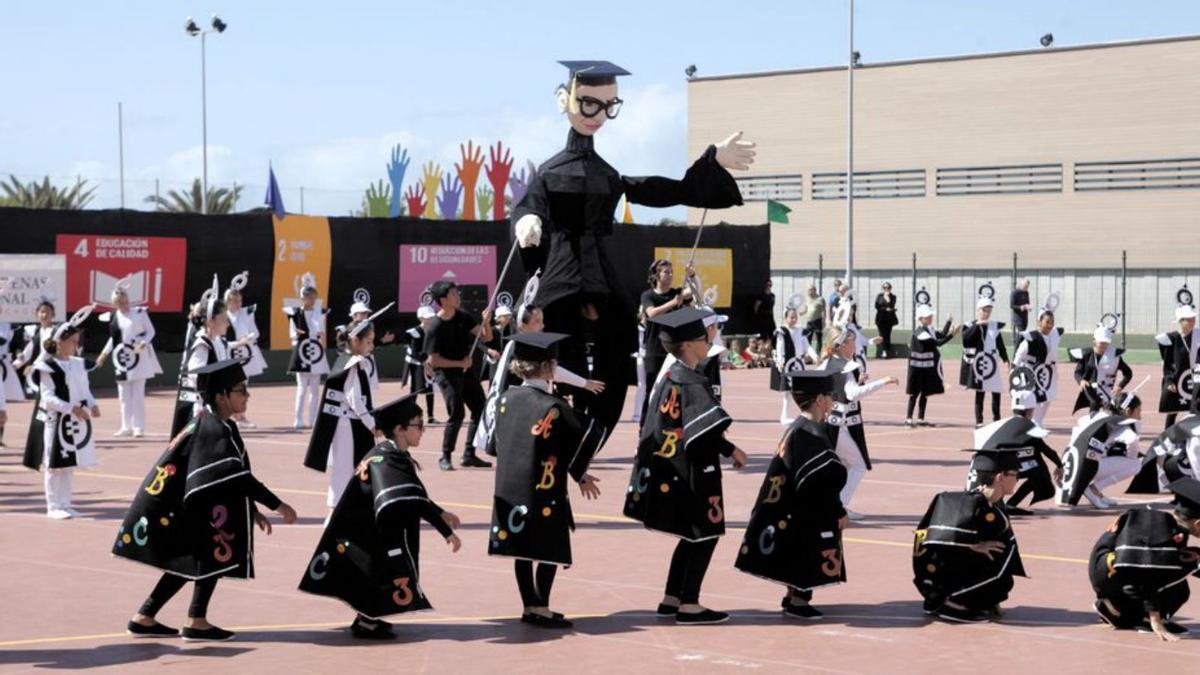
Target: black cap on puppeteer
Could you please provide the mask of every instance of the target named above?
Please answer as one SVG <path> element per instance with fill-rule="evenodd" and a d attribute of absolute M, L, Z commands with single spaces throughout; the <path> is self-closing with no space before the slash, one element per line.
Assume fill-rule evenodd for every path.
<path fill-rule="evenodd" d="M 588 85 L 607 84 L 613 82 L 616 77 L 632 74 L 626 70 L 608 61 L 594 60 L 570 60 L 558 62 L 569 70 L 568 80 L 577 79 L 578 83 Z"/>
<path fill-rule="evenodd" d="M 969 449 L 965 451 L 975 453 L 973 457 L 971 467 L 977 471 L 1000 472 L 1019 470 L 1020 466 L 1018 451 L 1028 448 L 999 448 L 986 450 L 974 449 Z"/>
<path fill-rule="evenodd" d="M 550 332 L 530 332 L 528 333 L 519 333 L 509 338 L 514 344 L 514 358 L 526 361 L 542 362 L 558 358 L 558 343 L 567 337 L 566 334 Z"/>
<path fill-rule="evenodd" d="M 806 370 L 787 374 L 790 381 L 792 392 L 814 396 L 824 394 L 830 394 L 834 391 L 835 377 L 839 371 L 827 370 Z"/>
<path fill-rule="evenodd" d="M 422 410 L 417 403 L 417 397 L 425 392 L 416 392 L 386 403 L 370 411 L 374 421 L 375 427 L 390 434 L 397 425 L 405 424 L 422 415 Z"/>
<path fill-rule="evenodd" d="M 710 312 L 687 307 L 656 316 L 649 321 L 658 326 L 661 335 L 667 336 L 672 342 L 679 343 L 707 338 L 707 330 L 703 320 L 712 313 Z"/>
<path fill-rule="evenodd" d="M 189 373 L 196 376 L 196 383 L 197 391 L 209 399 L 216 394 L 228 391 L 238 384 L 247 380 L 246 376 L 239 360 L 235 359 L 227 359 L 192 370 Z"/>
<path fill-rule="evenodd" d="M 1185 517 L 1191 519 L 1200 518 L 1200 481 L 1192 478 L 1181 478 L 1172 482 L 1167 486 L 1170 491 L 1176 495 L 1176 510 Z"/>

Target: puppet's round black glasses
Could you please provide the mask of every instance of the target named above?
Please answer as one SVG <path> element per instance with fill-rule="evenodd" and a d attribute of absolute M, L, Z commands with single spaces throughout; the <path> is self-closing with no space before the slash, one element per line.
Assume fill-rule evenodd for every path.
<path fill-rule="evenodd" d="M 587 118 L 594 118 L 603 111 L 608 119 L 615 119 L 618 115 L 623 102 L 620 98 L 614 98 L 606 102 L 590 96 L 581 96 L 576 99 L 579 105 L 580 113 Z"/>

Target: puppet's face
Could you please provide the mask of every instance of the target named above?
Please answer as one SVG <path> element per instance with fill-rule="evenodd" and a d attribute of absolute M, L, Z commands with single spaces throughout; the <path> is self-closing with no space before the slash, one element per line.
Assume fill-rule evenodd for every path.
<path fill-rule="evenodd" d="M 611 115 L 615 116 L 616 112 L 614 105 L 619 106 L 620 102 L 617 96 L 617 84 L 613 83 L 602 85 L 577 85 L 575 89 L 576 101 L 571 105 L 569 88 L 559 90 L 559 110 L 565 112 L 572 127 L 577 133 L 587 136 L 594 135 L 601 128 Z M 586 115 L 597 113 L 590 117 Z M 603 106 L 608 106 L 607 111 Z"/>

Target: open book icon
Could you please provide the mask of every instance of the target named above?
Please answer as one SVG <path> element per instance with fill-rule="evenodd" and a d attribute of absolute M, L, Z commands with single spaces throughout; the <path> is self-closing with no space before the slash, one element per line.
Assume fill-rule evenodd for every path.
<path fill-rule="evenodd" d="M 147 305 L 156 306 L 160 301 L 162 282 L 162 267 L 152 270 L 141 270 L 121 277 L 117 277 L 96 269 L 91 271 L 90 286 L 90 302 L 106 305 L 110 305 L 112 301 L 111 295 L 118 282 L 125 281 L 127 285 L 126 289 L 130 302 L 135 305 Z"/>

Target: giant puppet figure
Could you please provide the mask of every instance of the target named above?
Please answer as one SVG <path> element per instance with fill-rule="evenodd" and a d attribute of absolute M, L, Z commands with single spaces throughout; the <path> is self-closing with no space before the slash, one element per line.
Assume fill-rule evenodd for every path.
<path fill-rule="evenodd" d="M 706 149 L 680 180 L 658 177 L 628 177 L 620 174 L 595 152 L 592 138 L 608 120 L 615 119 L 623 102 L 618 96 L 616 78 L 630 73 L 606 61 L 563 61 L 569 72 L 568 83 L 557 90 L 558 109 L 566 115 L 570 125 L 565 148 L 540 166 L 524 196 L 516 204 L 512 216 L 525 270 L 530 276 L 541 269 L 541 282 L 535 303 L 544 310 L 545 330 L 570 335 L 560 346 L 560 362 L 565 368 L 608 385 L 599 395 L 571 387 L 577 405 L 611 431 L 620 416 L 632 367 L 629 361 L 637 346 L 635 313 L 619 281 L 604 240 L 612 233 L 615 208 L 623 194 L 629 202 L 654 207 L 685 205 L 698 208 L 726 208 L 744 203 L 729 169 L 747 169 L 754 159 L 753 143 L 740 141 L 740 132 Z"/>

